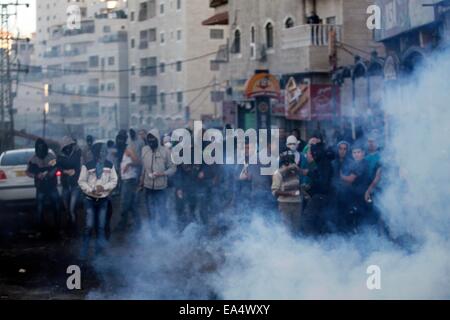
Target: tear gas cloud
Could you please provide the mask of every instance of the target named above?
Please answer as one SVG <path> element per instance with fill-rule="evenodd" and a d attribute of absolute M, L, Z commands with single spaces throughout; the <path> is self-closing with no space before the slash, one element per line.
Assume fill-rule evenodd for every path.
<path fill-rule="evenodd" d="M 389 117 L 390 136 L 383 154 L 384 162 L 391 169 L 383 171 L 384 191 L 375 201 L 391 234 L 391 240 L 371 229 L 352 236 L 333 235 L 317 239 L 293 239 L 281 225 L 266 218 L 253 207 L 254 218 L 246 222 L 236 220 L 225 237 L 205 240 L 199 227 L 192 225 L 181 235 L 165 234 L 156 235 L 144 230 L 123 249 L 113 249 L 109 258 L 98 259 L 96 266 L 102 274 L 109 274 L 121 279 L 122 287 L 106 298 L 137 299 L 206 299 L 215 297 L 225 299 L 338 299 L 345 298 L 368 299 L 450 299 L 450 167 L 450 85 L 448 79 L 450 68 L 450 53 L 436 55 L 399 87 L 387 88 L 383 107 Z M 381 268 L 381 290 L 369 290 L 366 285 L 368 275 L 365 270 L 373 264 Z M 106 297 L 104 292 L 91 292 L 90 298 Z"/>

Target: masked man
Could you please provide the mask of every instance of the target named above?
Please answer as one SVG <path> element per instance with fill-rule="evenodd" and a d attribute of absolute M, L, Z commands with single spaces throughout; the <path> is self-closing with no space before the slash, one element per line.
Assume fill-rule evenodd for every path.
<path fill-rule="evenodd" d="M 107 152 L 106 144 L 98 143 L 92 147 L 93 156 L 93 160 L 82 166 L 78 183 L 84 195 L 84 203 L 86 216 L 85 219 L 85 225 L 83 235 L 83 243 L 81 256 L 83 259 L 87 257 L 91 235 L 95 225 L 97 225 L 97 238 L 96 245 L 97 253 L 99 253 L 106 247 L 106 228 L 109 197 L 112 191 L 116 188 L 118 179 L 114 166 L 111 162 L 106 160 Z"/>
<path fill-rule="evenodd" d="M 44 222 L 43 212 L 45 200 L 48 199 L 54 208 L 54 219 L 55 225 L 59 230 L 60 224 L 60 200 L 57 188 L 57 178 L 56 174 L 57 170 L 56 162 L 56 158 L 54 154 L 50 152 L 48 146 L 44 140 L 38 139 L 35 144 L 35 154 L 29 161 L 26 173 L 29 177 L 34 178 L 34 182 L 36 189 L 37 215 L 37 220 L 38 228 L 42 230 Z"/>
<path fill-rule="evenodd" d="M 142 172 L 140 182 L 140 186 L 145 189 L 145 196 L 149 218 L 159 223 L 159 227 L 165 227 L 168 222 L 167 210 L 166 207 L 168 182 L 168 178 L 176 173 L 176 167 L 171 158 L 171 152 L 166 148 L 161 145 L 159 140 L 160 136 L 158 130 L 151 130 L 147 137 L 147 144 L 142 150 Z"/>

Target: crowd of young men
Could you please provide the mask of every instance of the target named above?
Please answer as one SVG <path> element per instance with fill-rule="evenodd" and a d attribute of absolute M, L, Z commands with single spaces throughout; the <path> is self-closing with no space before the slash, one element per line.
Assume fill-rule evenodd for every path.
<path fill-rule="evenodd" d="M 279 169 L 271 176 L 261 175 L 260 164 L 250 164 L 250 154 L 261 151 L 249 144 L 245 143 L 245 163 L 232 165 L 184 164 L 175 166 L 171 153 L 172 143 L 167 136 L 161 136 L 158 130 L 145 131 L 121 130 L 114 141 L 96 144 L 92 136 L 86 137 L 86 146 L 82 149 L 78 146 L 77 141 L 65 136 L 60 143 L 60 150 L 51 151 L 44 140 L 39 139 L 35 145 L 35 154 L 29 163 L 27 173 L 34 178 L 37 191 L 37 223 L 41 229 L 44 224 L 44 205 L 48 199 L 54 207 L 55 227 L 60 228 L 61 223 L 60 196 L 57 186 L 60 175 L 63 203 L 67 213 L 69 235 L 77 237 L 77 204 L 82 202 L 84 207 L 82 256 L 87 258 L 92 234 L 96 231 L 96 248 L 99 253 L 107 246 L 112 214 L 120 214 L 120 220 L 114 231 L 123 232 L 129 228 L 131 215 L 134 229 L 140 229 L 143 221 L 149 223 L 152 230 L 175 227 L 179 232 L 195 221 L 207 229 L 216 227 L 223 216 L 245 219 L 254 214 L 280 219 L 295 236 L 305 236 L 339 232 L 354 232 L 359 226 L 380 224 L 380 218 L 373 206 L 373 194 L 379 191 L 381 176 L 381 163 L 377 137 L 371 136 L 355 142 L 339 141 L 336 146 L 327 145 L 320 134 L 315 134 L 307 143 L 300 140 L 298 131 L 294 130 L 281 145 L 283 149 L 279 156 Z M 113 208 L 111 197 L 120 198 L 120 207 Z M 141 211 L 141 203 L 145 203 L 146 215 Z M 209 144 L 204 142 L 202 148 Z"/>

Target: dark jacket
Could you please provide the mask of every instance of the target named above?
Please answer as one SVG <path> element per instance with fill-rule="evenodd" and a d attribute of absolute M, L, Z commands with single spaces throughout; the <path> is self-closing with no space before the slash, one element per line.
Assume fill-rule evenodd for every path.
<path fill-rule="evenodd" d="M 311 147 L 311 152 L 313 155 L 314 161 L 316 165 L 310 169 L 308 173 L 308 177 L 310 180 L 310 187 L 309 194 L 312 196 L 317 194 L 324 195 L 329 195 L 331 190 L 331 182 L 333 174 L 332 166 L 326 151 L 322 143 Z"/>
<path fill-rule="evenodd" d="M 331 164 L 328 160 L 325 159 L 316 164 L 316 165 L 313 169 L 308 172 L 308 176 L 311 182 L 310 187 L 309 194 L 312 196 L 316 194 L 325 195 L 329 195 L 331 190 L 331 181 L 333 172 Z"/>
<path fill-rule="evenodd" d="M 53 152 L 49 151 L 48 146 L 44 140 L 38 139 L 35 144 L 35 154 L 30 160 L 28 164 L 27 171 L 27 175 L 34 178 L 35 186 L 38 192 L 43 192 L 55 189 L 57 185 L 57 179 L 56 175 L 57 169 L 56 162 L 56 158 Z M 38 178 L 39 174 L 42 174 L 42 178 Z"/>
<path fill-rule="evenodd" d="M 57 165 L 58 169 L 62 171 L 61 179 L 61 183 L 64 188 L 71 187 L 78 186 L 78 181 L 81 169 L 81 150 L 75 145 L 71 153 L 68 155 L 63 152 L 61 152 L 57 158 Z M 70 145 L 75 143 L 75 141 L 67 139 L 63 139 L 63 143 L 61 145 L 61 150 Z M 75 170 L 75 175 L 71 176 L 64 173 L 64 170 L 71 170 Z"/>

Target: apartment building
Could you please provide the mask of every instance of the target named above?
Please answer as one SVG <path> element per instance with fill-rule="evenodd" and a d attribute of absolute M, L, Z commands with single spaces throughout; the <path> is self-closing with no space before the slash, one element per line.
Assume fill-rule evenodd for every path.
<path fill-rule="evenodd" d="M 162 130 L 167 130 L 183 126 L 195 119 L 214 119 L 218 112 L 218 106 L 212 102 L 211 91 L 219 90 L 218 71 L 215 63 L 218 47 L 226 41 L 225 27 L 221 26 L 203 27 L 202 22 L 213 14 L 214 10 L 205 5 L 204 0 L 151 0 L 147 1 L 129 1 L 129 64 L 132 69 L 130 76 L 130 126 L 135 127 L 156 127 Z"/>
<path fill-rule="evenodd" d="M 320 86 L 331 85 L 331 70 L 339 66 L 354 63 L 355 56 L 369 53 L 378 46 L 372 40 L 372 31 L 366 27 L 367 16 L 366 11 L 370 1 L 360 0 L 280 0 L 276 1 L 264 0 L 229 0 L 225 7 L 228 12 L 230 38 L 228 51 L 229 55 L 228 62 L 221 64 L 221 81 L 226 82 L 228 89 L 224 106 L 230 107 L 230 101 L 235 104 L 231 106 L 236 109 L 236 125 L 247 127 L 241 121 L 254 122 L 254 110 L 250 109 L 244 94 L 246 83 L 258 69 L 267 70 L 278 79 L 283 90 L 291 79 L 295 80 L 296 84 L 315 85 L 318 91 L 324 91 Z M 317 129 L 320 118 L 287 117 L 284 101 L 274 101 L 272 107 L 273 125 L 280 127 L 302 127 L 303 131 Z M 334 47 L 337 51 L 334 61 L 330 61 L 330 54 Z M 213 6 L 218 1 L 211 1 Z M 311 95 L 310 100 L 315 99 Z"/>
<path fill-rule="evenodd" d="M 91 0 L 71 1 L 39 0 L 37 4 L 37 30 L 35 50 L 36 54 L 36 64 L 42 68 L 42 79 L 41 88 L 45 91 L 43 104 L 47 106 L 47 131 L 49 136 L 59 137 L 69 134 L 80 139 L 90 134 L 97 138 L 114 138 L 119 129 L 128 128 L 128 96 L 129 92 L 128 81 L 128 36 L 127 1 L 99 1 Z"/>

